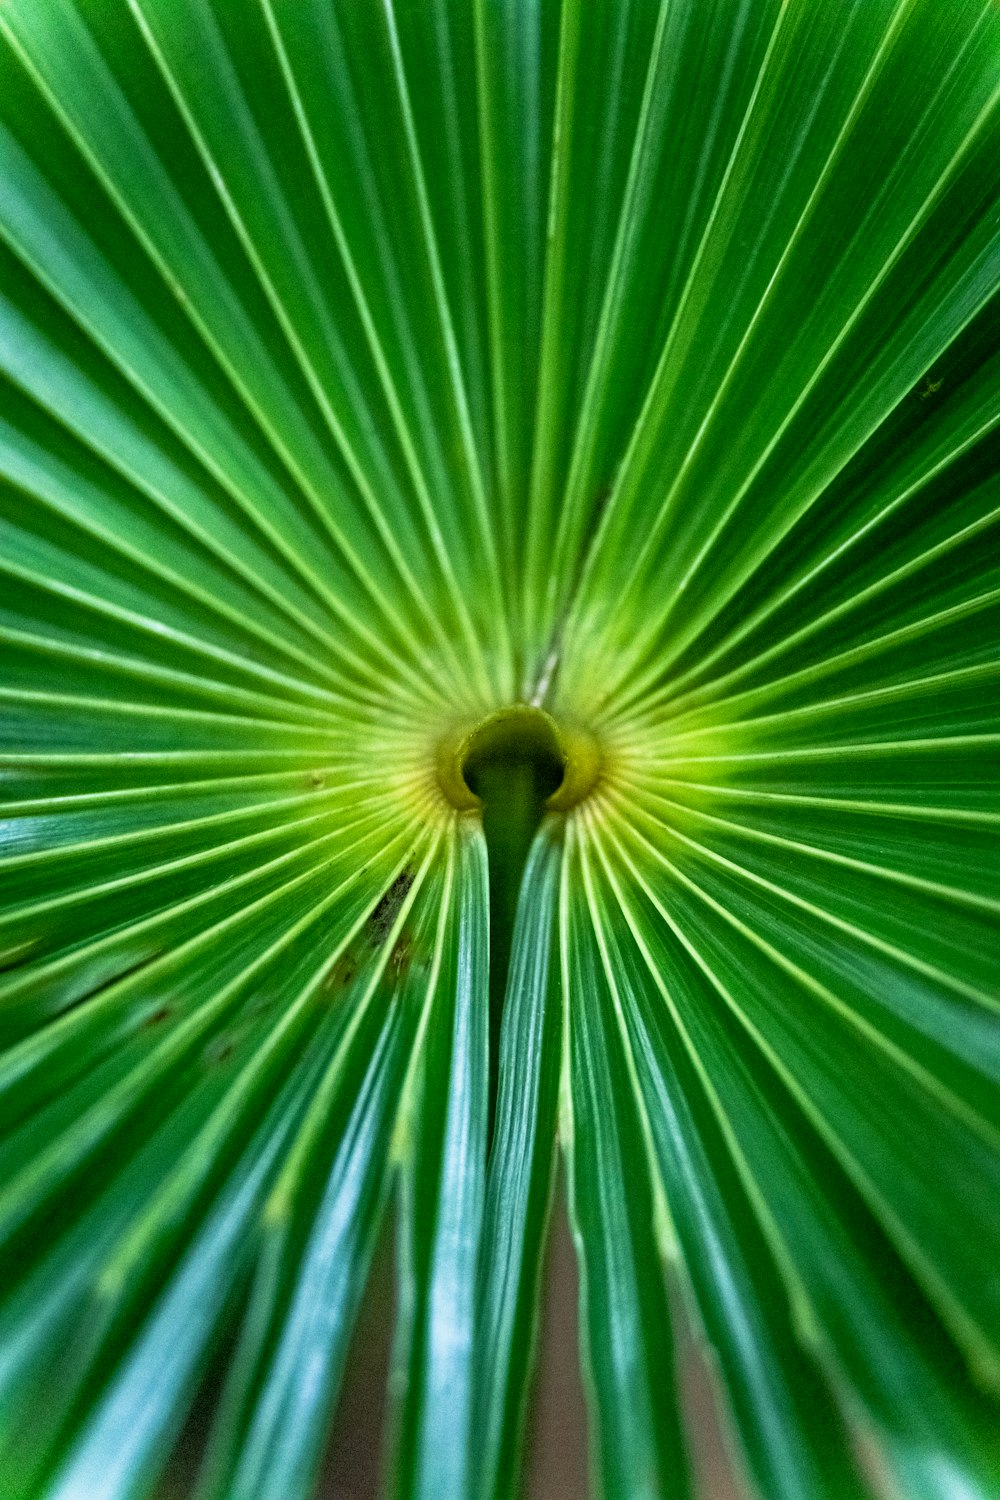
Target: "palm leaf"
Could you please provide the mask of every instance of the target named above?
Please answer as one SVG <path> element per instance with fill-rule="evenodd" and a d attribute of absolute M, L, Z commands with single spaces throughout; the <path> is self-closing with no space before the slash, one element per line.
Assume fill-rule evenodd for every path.
<path fill-rule="evenodd" d="M 668 0 L 347 4 L 325 0 L 5 0 L 0 7 L 0 869 L 0 1491 L 7 1500 L 122 1500 L 165 1495 L 180 1452 L 199 1500 L 314 1496 L 375 1247 L 395 1227 L 397 1297 L 383 1483 L 398 1499 L 483 1500 L 522 1493 L 549 1228 L 565 1192 L 580 1277 L 580 1351 L 594 1492 L 636 1500 L 705 1492 L 684 1365 L 692 1340 L 712 1368 L 724 1441 L 740 1485 L 768 1500 L 989 1500 L 1000 1493 L 1000 946 L 997 942 L 1000 542 L 1000 14 L 993 0 Z"/>

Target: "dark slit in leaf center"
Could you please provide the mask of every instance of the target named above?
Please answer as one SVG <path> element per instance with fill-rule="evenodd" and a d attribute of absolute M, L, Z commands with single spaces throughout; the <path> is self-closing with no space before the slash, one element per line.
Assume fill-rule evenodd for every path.
<path fill-rule="evenodd" d="M 546 811 L 546 802 L 564 782 L 565 759 L 548 716 L 528 707 L 486 722 L 472 738 L 461 770 L 468 788 L 481 800 L 484 832 L 488 849 L 490 900 L 490 1134 L 491 1138 L 497 1093 L 500 1032 L 519 891 L 531 846 Z"/>

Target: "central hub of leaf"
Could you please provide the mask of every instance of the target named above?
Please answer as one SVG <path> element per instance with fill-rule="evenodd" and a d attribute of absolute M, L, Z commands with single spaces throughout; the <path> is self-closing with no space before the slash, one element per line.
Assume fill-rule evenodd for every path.
<path fill-rule="evenodd" d="M 513 797 L 520 805 L 535 804 L 535 824 L 540 820 L 543 805 L 563 784 L 566 767 L 566 757 L 550 716 L 539 709 L 527 706 L 518 706 L 491 716 L 478 727 L 469 738 L 461 766 L 463 780 L 471 792 L 482 801 L 487 811 L 498 800 L 507 802 Z"/>
<path fill-rule="evenodd" d="M 490 718 L 471 738 L 461 767 L 465 784 L 482 805 L 483 827 L 489 853 L 492 931 L 503 949 L 509 945 L 520 884 L 529 850 L 550 799 L 564 783 L 566 761 L 550 718 L 538 709 L 520 708 Z M 494 955 L 494 969 L 501 974 L 506 969 L 506 952 Z"/>
<path fill-rule="evenodd" d="M 538 825 L 544 809 L 567 811 L 587 797 L 598 782 L 602 768 L 602 756 L 594 736 L 582 728 L 559 724 L 547 711 L 530 705 L 516 704 L 490 714 L 476 725 L 457 728 L 440 742 L 437 754 L 438 783 L 446 798 L 459 810 L 484 810 L 497 800 L 508 803 L 525 799 L 535 805 L 533 828 Z"/>

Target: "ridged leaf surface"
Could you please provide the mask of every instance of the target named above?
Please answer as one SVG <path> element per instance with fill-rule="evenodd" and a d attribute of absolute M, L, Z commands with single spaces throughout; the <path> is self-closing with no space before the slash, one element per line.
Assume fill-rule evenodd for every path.
<path fill-rule="evenodd" d="M 592 1488 L 610 1500 L 678 1500 L 704 1492 L 683 1368 L 692 1344 L 706 1353 L 734 1475 L 759 1500 L 995 1500 L 1000 1494 L 1000 671 L 1000 8 L 989 0 L 0 0 L 0 1494 L 7 1500 L 166 1500 L 173 1460 L 199 1440 L 195 1500 L 305 1500 L 319 1493 L 331 1421 L 377 1244 L 395 1233 L 396 1312 L 382 1469 L 397 1500 L 499 1500 L 521 1494 L 550 1220 L 566 1198 L 579 1273 L 579 1330 Z M 520 872 L 526 805 L 453 807 L 444 761 L 485 719 L 517 704 L 544 710 L 569 747 L 587 742 L 596 784 L 568 810 L 555 796 Z"/>

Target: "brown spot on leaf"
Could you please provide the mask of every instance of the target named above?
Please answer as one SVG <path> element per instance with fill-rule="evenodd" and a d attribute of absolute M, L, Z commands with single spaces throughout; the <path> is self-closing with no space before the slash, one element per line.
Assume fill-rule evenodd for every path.
<path fill-rule="evenodd" d="M 328 992 L 338 988 L 343 989 L 347 988 L 356 975 L 358 965 L 356 956 L 349 948 L 342 953 L 331 966 L 323 980 L 323 989 Z"/>
<path fill-rule="evenodd" d="M 159 1025 L 166 1021 L 172 1015 L 172 1007 L 165 1004 L 150 1012 L 141 1023 L 144 1028 L 151 1028 Z"/>
<path fill-rule="evenodd" d="M 411 936 L 404 931 L 399 937 L 390 956 L 390 966 L 399 981 L 405 979 L 411 966 L 413 958 L 413 942 Z"/>
<path fill-rule="evenodd" d="M 367 935 L 374 946 L 379 946 L 384 942 L 396 919 L 406 897 L 413 884 L 413 875 L 404 870 L 394 881 L 381 898 L 369 917 L 366 926 Z"/>

